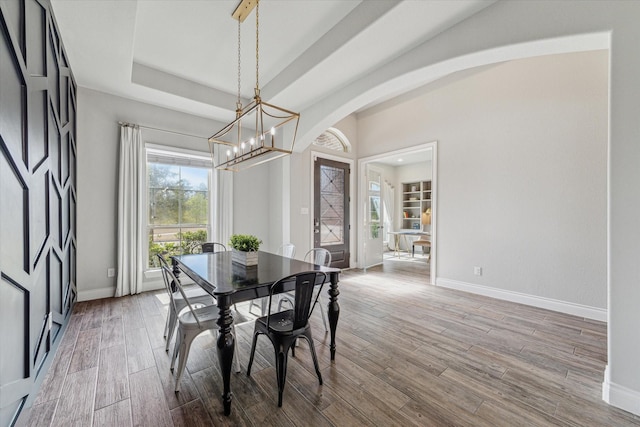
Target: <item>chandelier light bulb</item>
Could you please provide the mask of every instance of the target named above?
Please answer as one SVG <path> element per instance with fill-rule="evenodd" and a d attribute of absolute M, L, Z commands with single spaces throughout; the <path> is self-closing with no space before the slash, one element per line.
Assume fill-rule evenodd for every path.
<path fill-rule="evenodd" d="M 272 127 L 270 131 L 271 135 L 275 135 L 276 131 L 274 127 Z"/>
<path fill-rule="evenodd" d="M 244 150 L 245 148 L 245 142 L 242 142 L 241 145 L 241 149 Z"/>
<path fill-rule="evenodd" d="M 256 139 L 252 138 L 250 140 L 250 144 L 252 147 L 255 143 L 255 140 Z"/>
<path fill-rule="evenodd" d="M 233 147 L 233 152 L 236 153 L 238 152 L 238 147 L 236 146 Z"/>

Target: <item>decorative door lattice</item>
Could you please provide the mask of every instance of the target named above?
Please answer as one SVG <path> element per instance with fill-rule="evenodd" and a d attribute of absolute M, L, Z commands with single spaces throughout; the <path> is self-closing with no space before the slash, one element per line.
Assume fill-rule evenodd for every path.
<path fill-rule="evenodd" d="M 315 235 L 314 246 L 324 248 L 330 251 L 332 256 L 332 267 L 345 268 L 349 266 L 349 232 L 350 228 L 349 221 L 349 164 L 321 158 L 317 158 L 315 162 L 314 181 L 314 231 Z"/>
<path fill-rule="evenodd" d="M 320 243 L 322 246 L 332 244 L 340 244 L 344 242 L 344 215 L 345 211 L 344 198 L 344 188 L 345 174 L 343 169 L 336 168 L 328 166 L 321 166 L 320 193 L 321 202 L 320 223 Z"/>

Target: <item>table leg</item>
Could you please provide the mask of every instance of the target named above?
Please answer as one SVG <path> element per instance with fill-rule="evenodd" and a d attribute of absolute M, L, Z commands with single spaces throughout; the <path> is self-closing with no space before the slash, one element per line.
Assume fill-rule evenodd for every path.
<path fill-rule="evenodd" d="M 232 328 L 233 320 L 230 308 L 231 304 L 231 300 L 229 296 L 222 295 L 217 297 L 217 302 L 219 310 L 219 317 L 217 323 L 219 327 L 219 333 L 217 341 L 217 353 L 223 380 L 223 393 L 222 397 L 224 408 L 224 414 L 229 416 L 231 409 L 231 402 L 232 398 L 230 382 L 235 345 L 235 341 L 232 332 Z"/>
<path fill-rule="evenodd" d="M 330 288 L 328 291 L 329 296 L 328 311 L 328 317 L 330 328 L 330 348 L 331 360 L 335 360 L 336 344 L 335 338 L 340 308 L 337 299 L 339 294 L 338 285 L 338 273 L 330 273 Z"/>
<path fill-rule="evenodd" d="M 176 279 L 180 279 L 179 278 L 181 271 L 176 261 L 172 259 L 172 271 Z M 171 290 L 172 292 L 176 292 L 177 290 L 177 286 L 172 280 L 172 283 L 170 283 Z"/>

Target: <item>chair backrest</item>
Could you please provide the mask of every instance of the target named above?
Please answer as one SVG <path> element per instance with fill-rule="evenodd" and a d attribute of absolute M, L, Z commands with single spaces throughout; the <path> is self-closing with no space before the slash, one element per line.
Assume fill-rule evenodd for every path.
<path fill-rule="evenodd" d="M 175 286 L 182 296 L 187 306 L 191 312 L 199 327 L 200 327 L 200 323 L 199 319 L 192 306 L 184 290 L 180 281 L 174 274 L 172 270 L 166 262 L 160 264 L 165 278 L 165 283 L 171 283 L 175 285 Z M 178 314 L 177 306 L 174 299 L 174 293 L 170 291 L 170 286 L 168 286 L 168 291 L 173 310 Z"/>
<path fill-rule="evenodd" d="M 203 253 L 207 252 L 211 253 L 222 252 L 228 251 L 225 245 L 221 243 L 215 242 L 204 242 L 206 243 L 202 243 L 201 247 Z"/>
<path fill-rule="evenodd" d="M 269 329 L 269 322 L 271 314 L 272 300 L 273 295 L 282 292 L 284 284 L 295 281 L 294 298 L 294 305 L 293 309 L 294 313 L 294 321 L 292 330 L 299 329 L 305 327 L 315 307 L 327 277 L 326 273 L 319 271 L 308 271 L 288 276 L 281 279 L 276 282 L 270 287 L 269 300 L 269 311 L 267 317 L 267 326 Z M 319 283 L 319 291 L 314 295 L 314 287 Z"/>
<path fill-rule="evenodd" d="M 330 266 L 331 262 L 331 253 L 327 249 L 321 248 L 313 248 L 306 253 L 304 259 L 305 261 L 315 263 L 313 264 L 324 266 Z"/>
<path fill-rule="evenodd" d="M 294 244 L 290 243 L 287 243 L 280 246 L 281 247 L 277 250 L 277 254 L 288 258 L 294 258 L 296 248 Z"/>
<path fill-rule="evenodd" d="M 165 284 L 165 288 L 168 293 L 175 291 L 168 277 L 167 276 L 163 267 L 170 269 L 169 265 L 166 260 L 161 254 L 157 254 L 157 258 L 158 258 L 162 273 Z"/>

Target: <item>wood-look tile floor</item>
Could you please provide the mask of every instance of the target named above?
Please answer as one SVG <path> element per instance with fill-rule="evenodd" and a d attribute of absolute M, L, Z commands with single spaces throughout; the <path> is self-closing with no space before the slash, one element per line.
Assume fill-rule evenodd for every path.
<path fill-rule="evenodd" d="M 409 426 L 617 426 L 640 425 L 640 418 L 605 404 L 600 397 L 606 358 L 606 324 L 563 314 L 426 285 L 428 269 L 424 259 L 401 257 L 364 272 L 356 270 L 342 273 L 339 300 L 341 311 L 338 328 L 336 362 L 330 363 L 327 337 L 318 311 L 313 315 L 314 334 L 324 385 L 318 385 L 306 344 L 301 342 L 294 358 L 290 358 L 283 407 L 278 409 L 272 346 L 261 336 L 251 377 L 245 376 L 253 327 L 251 322 L 238 327 L 238 347 L 243 373 L 232 374 L 233 404 L 230 418 L 222 415 L 221 384 L 213 335 L 203 333 L 193 345 L 179 395 L 173 392 L 174 383 L 162 335 L 167 307 L 166 295 L 155 291 L 134 296 L 77 303 L 67 330 L 27 421 L 32 426 L 207 426 L 211 425 L 288 426 Z"/>

